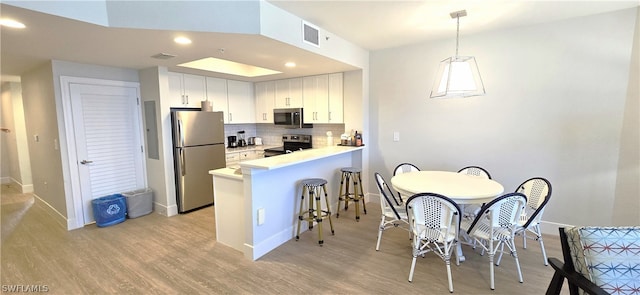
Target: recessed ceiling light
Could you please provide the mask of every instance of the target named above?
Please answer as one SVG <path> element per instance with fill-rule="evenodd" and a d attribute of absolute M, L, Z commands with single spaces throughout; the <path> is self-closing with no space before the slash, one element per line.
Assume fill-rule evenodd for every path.
<path fill-rule="evenodd" d="M 183 37 L 177 37 L 174 39 L 174 43 L 175 42 L 179 44 L 191 44 L 192 42 L 189 38 Z"/>
<path fill-rule="evenodd" d="M 12 28 L 21 28 L 19 29 L 26 28 L 26 27 L 23 23 L 10 19 L 0 19 L 0 25 Z"/>
<path fill-rule="evenodd" d="M 288 62 L 284 64 L 286 65 L 284 66 L 291 68 L 296 66 L 296 63 L 294 62 Z"/>
<path fill-rule="evenodd" d="M 250 65 L 235 62 L 211 57 L 180 64 L 178 66 L 202 70 L 214 72 L 234 75 L 248 77 L 255 77 L 276 74 L 281 73 L 281 72 L 273 70 Z"/>

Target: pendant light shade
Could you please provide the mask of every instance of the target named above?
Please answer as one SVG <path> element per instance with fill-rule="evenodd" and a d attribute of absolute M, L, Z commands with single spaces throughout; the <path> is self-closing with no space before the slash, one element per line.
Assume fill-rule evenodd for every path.
<path fill-rule="evenodd" d="M 457 18 L 458 26 L 456 40 L 456 55 L 445 59 L 441 61 L 435 78 L 430 96 L 432 98 L 445 98 L 466 97 L 483 95 L 486 93 L 475 58 L 472 56 L 458 56 L 459 17 L 466 16 L 466 10 L 451 13 L 451 18 Z"/>

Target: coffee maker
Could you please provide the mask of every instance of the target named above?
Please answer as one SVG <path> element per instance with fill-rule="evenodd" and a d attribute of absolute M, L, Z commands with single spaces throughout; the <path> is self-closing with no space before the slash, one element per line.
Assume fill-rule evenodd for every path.
<path fill-rule="evenodd" d="M 239 147 L 243 147 L 247 145 L 245 139 L 245 132 L 244 130 L 242 131 L 238 131 L 238 139 L 237 146 Z"/>
<path fill-rule="evenodd" d="M 227 147 L 229 148 L 233 148 L 238 147 L 238 143 L 237 138 L 236 136 L 228 136 L 227 139 Z"/>

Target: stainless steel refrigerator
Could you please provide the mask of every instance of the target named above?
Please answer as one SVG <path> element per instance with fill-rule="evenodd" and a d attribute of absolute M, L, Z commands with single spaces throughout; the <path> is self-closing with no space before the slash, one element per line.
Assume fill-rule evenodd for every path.
<path fill-rule="evenodd" d="M 209 170 L 226 167 L 224 136 L 223 112 L 212 112 L 177 110 L 171 110 L 171 116 L 173 135 L 173 149 L 177 203 L 179 213 L 184 213 L 210 205 L 214 203 L 212 180 Z"/>

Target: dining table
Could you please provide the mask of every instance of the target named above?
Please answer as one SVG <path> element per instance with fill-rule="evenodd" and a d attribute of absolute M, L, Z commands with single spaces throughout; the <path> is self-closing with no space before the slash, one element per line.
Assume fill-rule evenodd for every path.
<path fill-rule="evenodd" d="M 435 193 L 446 196 L 461 206 L 472 204 L 483 204 L 489 202 L 504 192 L 504 187 L 496 181 L 491 179 L 449 171 L 414 171 L 395 175 L 391 179 L 392 187 L 402 195 L 405 199 L 415 194 L 422 193 Z M 456 246 L 458 256 L 461 262 L 465 260 L 460 242 Z"/>

